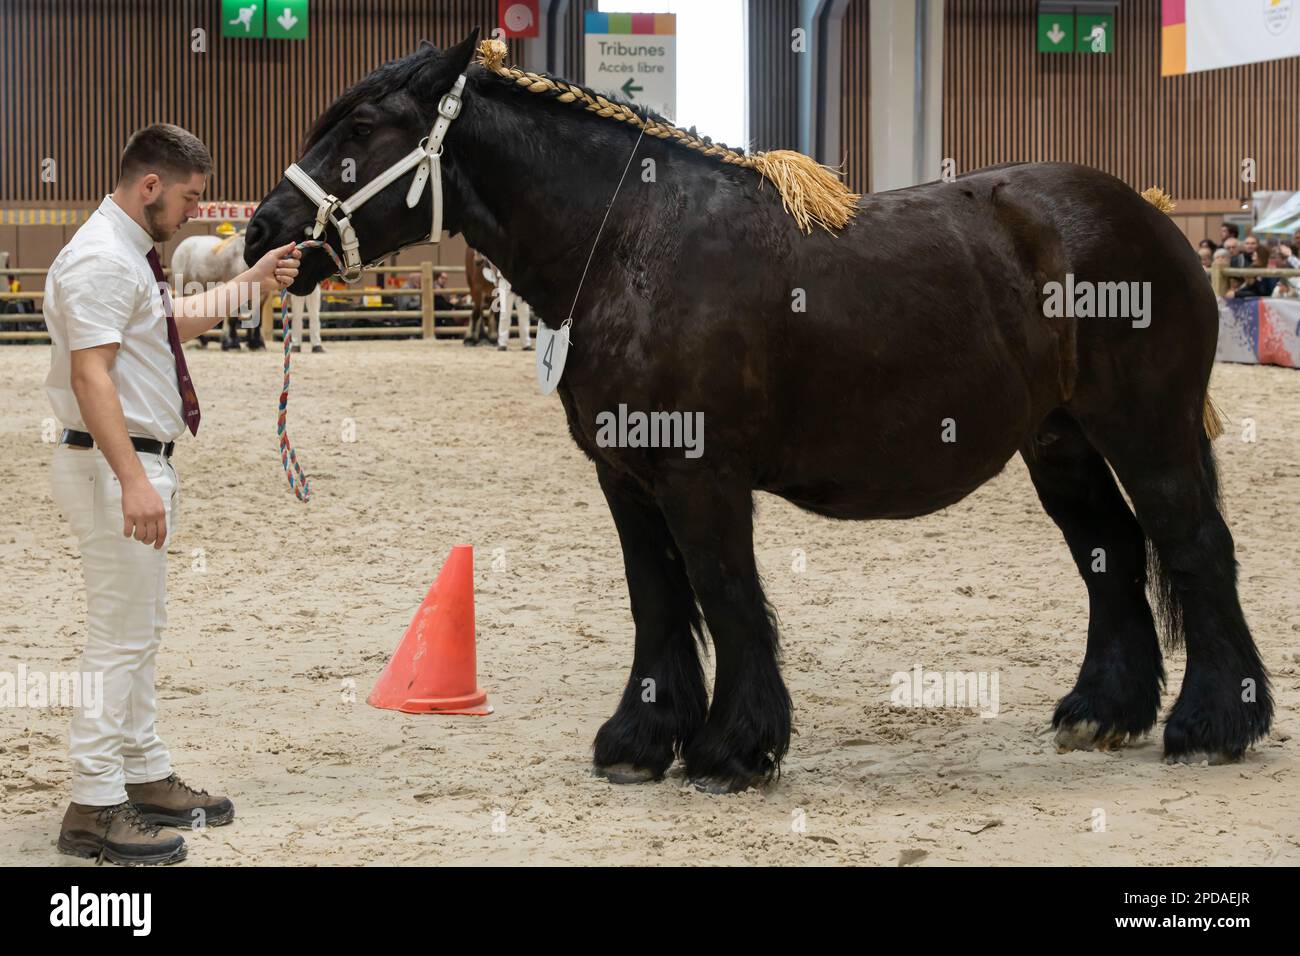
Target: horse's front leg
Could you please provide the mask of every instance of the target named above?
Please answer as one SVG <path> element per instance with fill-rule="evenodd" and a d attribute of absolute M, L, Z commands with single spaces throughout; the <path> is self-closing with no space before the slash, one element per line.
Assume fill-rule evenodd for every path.
<path fill-rule="evenodd" d="M 656 488 L 656 498 L 686 562 L 687 573 L 704 615 L 717 657 L 712 703 L 705 724 L 684 750 L 687 775 L 700 790 L 731 793 L 769 780 L 778 770 L 789 743 L 792 705 L 778 666 L 778 632 L 759 579 L 752 546 L 752 492 L 748 482 L 721 469 L 709 474 L 671 480 Z"/>
<path fill-rule="evenodd" d="M 708 701 L 696 642 L 702 633 L 699 613 L 681 555 L 653 498 L 632 480 L 599 465 L 598 476 L 620 536 L 635 628 L 635 650 L 630 676 L 615 714 L 598 730 L 593 757 L 596 771 L 619 784 L 659 779 L 704 722 Z"/>

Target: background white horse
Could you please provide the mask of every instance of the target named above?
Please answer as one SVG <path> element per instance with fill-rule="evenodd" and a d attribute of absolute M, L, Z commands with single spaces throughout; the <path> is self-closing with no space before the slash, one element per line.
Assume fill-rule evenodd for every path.
<path fill-rule="evenodd" d="M 243 258 L 245 241 L 242 232 L 229 237 L 206 235 L 193 236 L 183 240 L 176 248 L 171 259 L 172 279 L 178 296 L 184 294 L 184 287 L 198 281 L 206 290 L 210 283 L 223 283 L 235 278 L 247 269 Z M 239 348 L 236 320 L 233 316 L 227 320 L 222 340 L 222 350 Z M 259 323 L 246 330 L 246 343 L 253 350 L 265 348 Z M 259 310 L 260 303 L 254 303 L 252 307 L 255 313 Z"/>

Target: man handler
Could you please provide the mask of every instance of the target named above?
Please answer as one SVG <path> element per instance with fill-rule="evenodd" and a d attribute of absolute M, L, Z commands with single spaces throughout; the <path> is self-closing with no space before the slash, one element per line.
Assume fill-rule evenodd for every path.
<path fill-rule="evenodd" d="M 135 132 L 123 152 L 117 185 L 58 255 L 46 276 L 44 312 L 52 344 L 52 361 L 45 387 L 55 414 L 65 429 L 52 457 L 53 497 L 78 541 L 87 595 L 87 638 L 81 665 L 83 674 L 103 673 L 103 700 L 98 715 L 80 707 L 71 721 L 72 801 L 64 816 L 58 843 L 61 852 L 127 864 L 173 863 L 185 857 L 185 839 L 160 831 L 160 826 L 222 825 L 234 819 L 230 800 L 188 787 L 172 770 L 170 754 L 155 730 L 154 662 L 165 624 L 166 544 L 177 523 L 179 480 L 171 459 L 174 444 L 187 428 L 196 435 L 201 414 L 181 346 L 274 286 L 285 288 L 296 278 L 300 254 L 292 243 L 272 251 L 229 284 L 172 303 L 154 244 L 169 239 L 194 215 L 213 163 L 199 139 L 179 127 L 158 123 Z"/>

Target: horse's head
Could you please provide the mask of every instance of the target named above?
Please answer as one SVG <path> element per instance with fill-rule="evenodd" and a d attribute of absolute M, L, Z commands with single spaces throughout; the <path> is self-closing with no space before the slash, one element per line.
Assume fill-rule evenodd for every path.
<path fill-rule="evenodd" d="M 477 28 L 468 38 L 443 53 L 425 41 L 416 52 L 379 67 L 348 90 L 319 117 L 309 131 L 300 158 L 261 203 L 247 228 L 244 258 L 250 265 L 276 246 L 319 236 L 353 267 L 377 261 L 407 245 L 425 240 L 440 229 L 441 209 L 434 206 L 439 169 L 429 137 L 439 138 L 452 128 L 459 103 L 452 90 L 468 68 L 479 38 Z M 306 250 L 297 280 L 288 291 L 304 295 L 337 269 L 324 250 Z"/>

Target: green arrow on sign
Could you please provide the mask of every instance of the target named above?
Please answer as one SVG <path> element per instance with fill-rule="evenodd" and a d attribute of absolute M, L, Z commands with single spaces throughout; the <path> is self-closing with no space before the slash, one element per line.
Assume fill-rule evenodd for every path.
<path fill-rule="evenodd" d="M 643 91 L 644 86 L 634 85 L 634 78 L 629 78 L 620 89 L 626 98 L 633 99 L 633 92 Z"/>
<path fill-rule="evenodd" d="M 1037 50 L 1041 53 L 1065 53 L 1072 52 L 1074 45 L 1073 39 L 1074 35 L 1075 19 L 1073 14 L 1069 13 L 1062 14 L 1040 13 L 1038 17 Z"/>
<path fill-rule="evenodd" d="M 305 39 L 308 33 L 308 0 L 269 0 L 267 4 L 266 27 L 266 36 L 270 38 Z"/>

